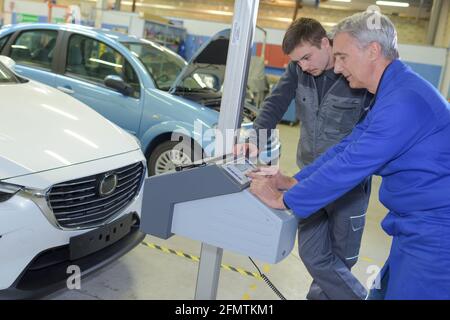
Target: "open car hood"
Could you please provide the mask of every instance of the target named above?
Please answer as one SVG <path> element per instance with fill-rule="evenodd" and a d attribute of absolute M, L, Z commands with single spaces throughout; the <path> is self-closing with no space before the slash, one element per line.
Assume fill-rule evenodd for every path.
<path fill-rule="evenodd" d="M 208 41 L 203 44 L 185 67 L 180 73 L 170 89 L 170 92 L 174 92 L 179 87 L 183 87 L 183 83 L 188 78 L 192 76 L 194 72 L 202 72 L 214 74 L 221 85 L 223 83 L 230 35 L 230 29 L 226 29 L 216 34 Z"/>
<path fill-rule="evenodd" d="M 227 58 L 230 34 L 230 29 L 226 29 L 217 33 L 208 41 L 204 43 L 186 66 L 180 73 L 169 91 L 170 93 L 196 102 L 219 111 L 222 97 L 222 89 L 226 67 Z M 245 122 L 253 121 L 257 117 L 258 109 L 254 106 L 246 101 L 244 105 L 243 116 Z M 197 74 L 204 74 L 214 79 L 214 87 L 207 86 Z M 252 57 L 250 64 L 250 74 L 252 74 L 252 70 L 259 57 Z M 249 77 L 249 83 L 252 81 Z"/>

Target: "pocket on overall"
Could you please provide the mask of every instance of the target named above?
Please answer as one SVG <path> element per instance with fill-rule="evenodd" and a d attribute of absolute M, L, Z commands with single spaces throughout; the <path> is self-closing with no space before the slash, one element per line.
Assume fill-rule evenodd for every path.
<path fill-rule="evenodd" d="M 344 100 L 331 102 L 326 111 L 325 114 L 324 132 L 328 134 L 338 135 L 343 137 L 350 133 L 356 124 L 359 118 L 361 104 L 360 100 L 356 99 L 348 99 Z"/>
<path fill-rule="evenodd" d="M 314 107 L 315 101 L 314 97 L 316 93 L 315 93 L 313 88 L 299 84 L 297 89 L 295 98 L 296 106 L 296 115 L 299 120 L 303 123 L 307 123 L 313 119 L 308 119 L 309 112 L 307 111 Z"/>
<path fill-rule="evenodd" d="M 366 218 L 366 214 L 355 216 L 350 216 L 350 223 L 348 231 L 348 236 L 346 252 L 346 260 L 355 260 L 358 258 L 362 236 L 364 229 Z"/>

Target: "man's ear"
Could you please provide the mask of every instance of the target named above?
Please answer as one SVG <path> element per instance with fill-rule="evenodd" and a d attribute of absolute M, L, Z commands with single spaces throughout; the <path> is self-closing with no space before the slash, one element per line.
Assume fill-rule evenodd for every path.
<path fill-rule="evenodd" d="M 372 60 L 372 61 L 377 59 L 383 55 L 381 45 L 377 42 L 371 42 L 368 47 L 369 55 L 369 59 Z"/>
<path fill-rule="evenodd" d="M 330 47 L 330 41 L 327 37 L 323 37 L 321 41 L 321 48 L 326 48 Z"/>

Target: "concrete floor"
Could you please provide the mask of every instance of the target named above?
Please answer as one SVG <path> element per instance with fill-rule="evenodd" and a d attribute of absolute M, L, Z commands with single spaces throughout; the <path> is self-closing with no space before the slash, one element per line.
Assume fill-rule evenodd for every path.
<path fill-rule="evenodd" d="M 62 290 L 47 297 L 47 299 L 193 299 L 195 290 L 198 265 L 196 261 L 182 257 L 143 245 L 139 245 L 125 256 L 93 275 L 81 280 L 81 290 Z M 352 271 L 365 286 L 369 278 L 373 278 L 374 269 L 381 268 L 388 254 L 391 239 L 381 231 L 380 223 L 387 211 L 378 200 L 378 193 L 380 178 L 374 176 L 372 191 L 359 260 Z M 300 260 L 296 246 L 288 257 L 276 265 L 270 265 L 256 261 L 260 268 L 287 299 L 305 299 L 311 280 L 311 278 Z M 264 299 L 278 299 L 263 280 L 222 268 L 220 275 L 217 299 L 255 300 Z M 283 152 L 281 160 L 281 167 L 284 172 L 292 175 L 296 173 L 295 154 L 299 133 L 298 126 L 279 125 L 280 136 L 283 146 Z M 144 240 L 150 245 L 155 244 L 196 256 L 200 255 L 200 243 L 180 236 L 174 236 L 166 241 L 149 236 Z M 257 272 L 247 257 L 224 251 L 222 263 L 233 267 L 255 272 Z"/>

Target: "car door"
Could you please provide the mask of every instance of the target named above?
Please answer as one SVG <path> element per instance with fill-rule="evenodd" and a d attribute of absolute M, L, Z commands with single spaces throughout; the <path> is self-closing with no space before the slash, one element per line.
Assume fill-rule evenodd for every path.
<path fill-rule="evenodd" d="M 13 35 L 14 39 L 11 39 L 9 47 L 5 49 L 6 54 L 16 62 L 15 71 L 18 74 L 36 81 L 41 82 L 50 86 L 55 86 L 54 64 L 57 48 L 57 43 L 60 39 L 58 30 L 38 29 L 20 31 Z"/>
<path fill-rule="evenodd" d="M 124 56 L 110 46 L 99 40 L 80 34 L 72 33 L 67 38 L 66 45 L 66 59 L 62 59 L 64 66 L 60 66 L 61 74 L 56 75 L 56 87 L 62 91 L 85 103 L 108 119 L 131 133 L 136 135 L 139 129 L 143 100 L 140 82 L 136 72 Z M 130 95 L 125 95 L 105 85 L 104 80 L 107 75 L 119 76 L 134 89 Z"/>

